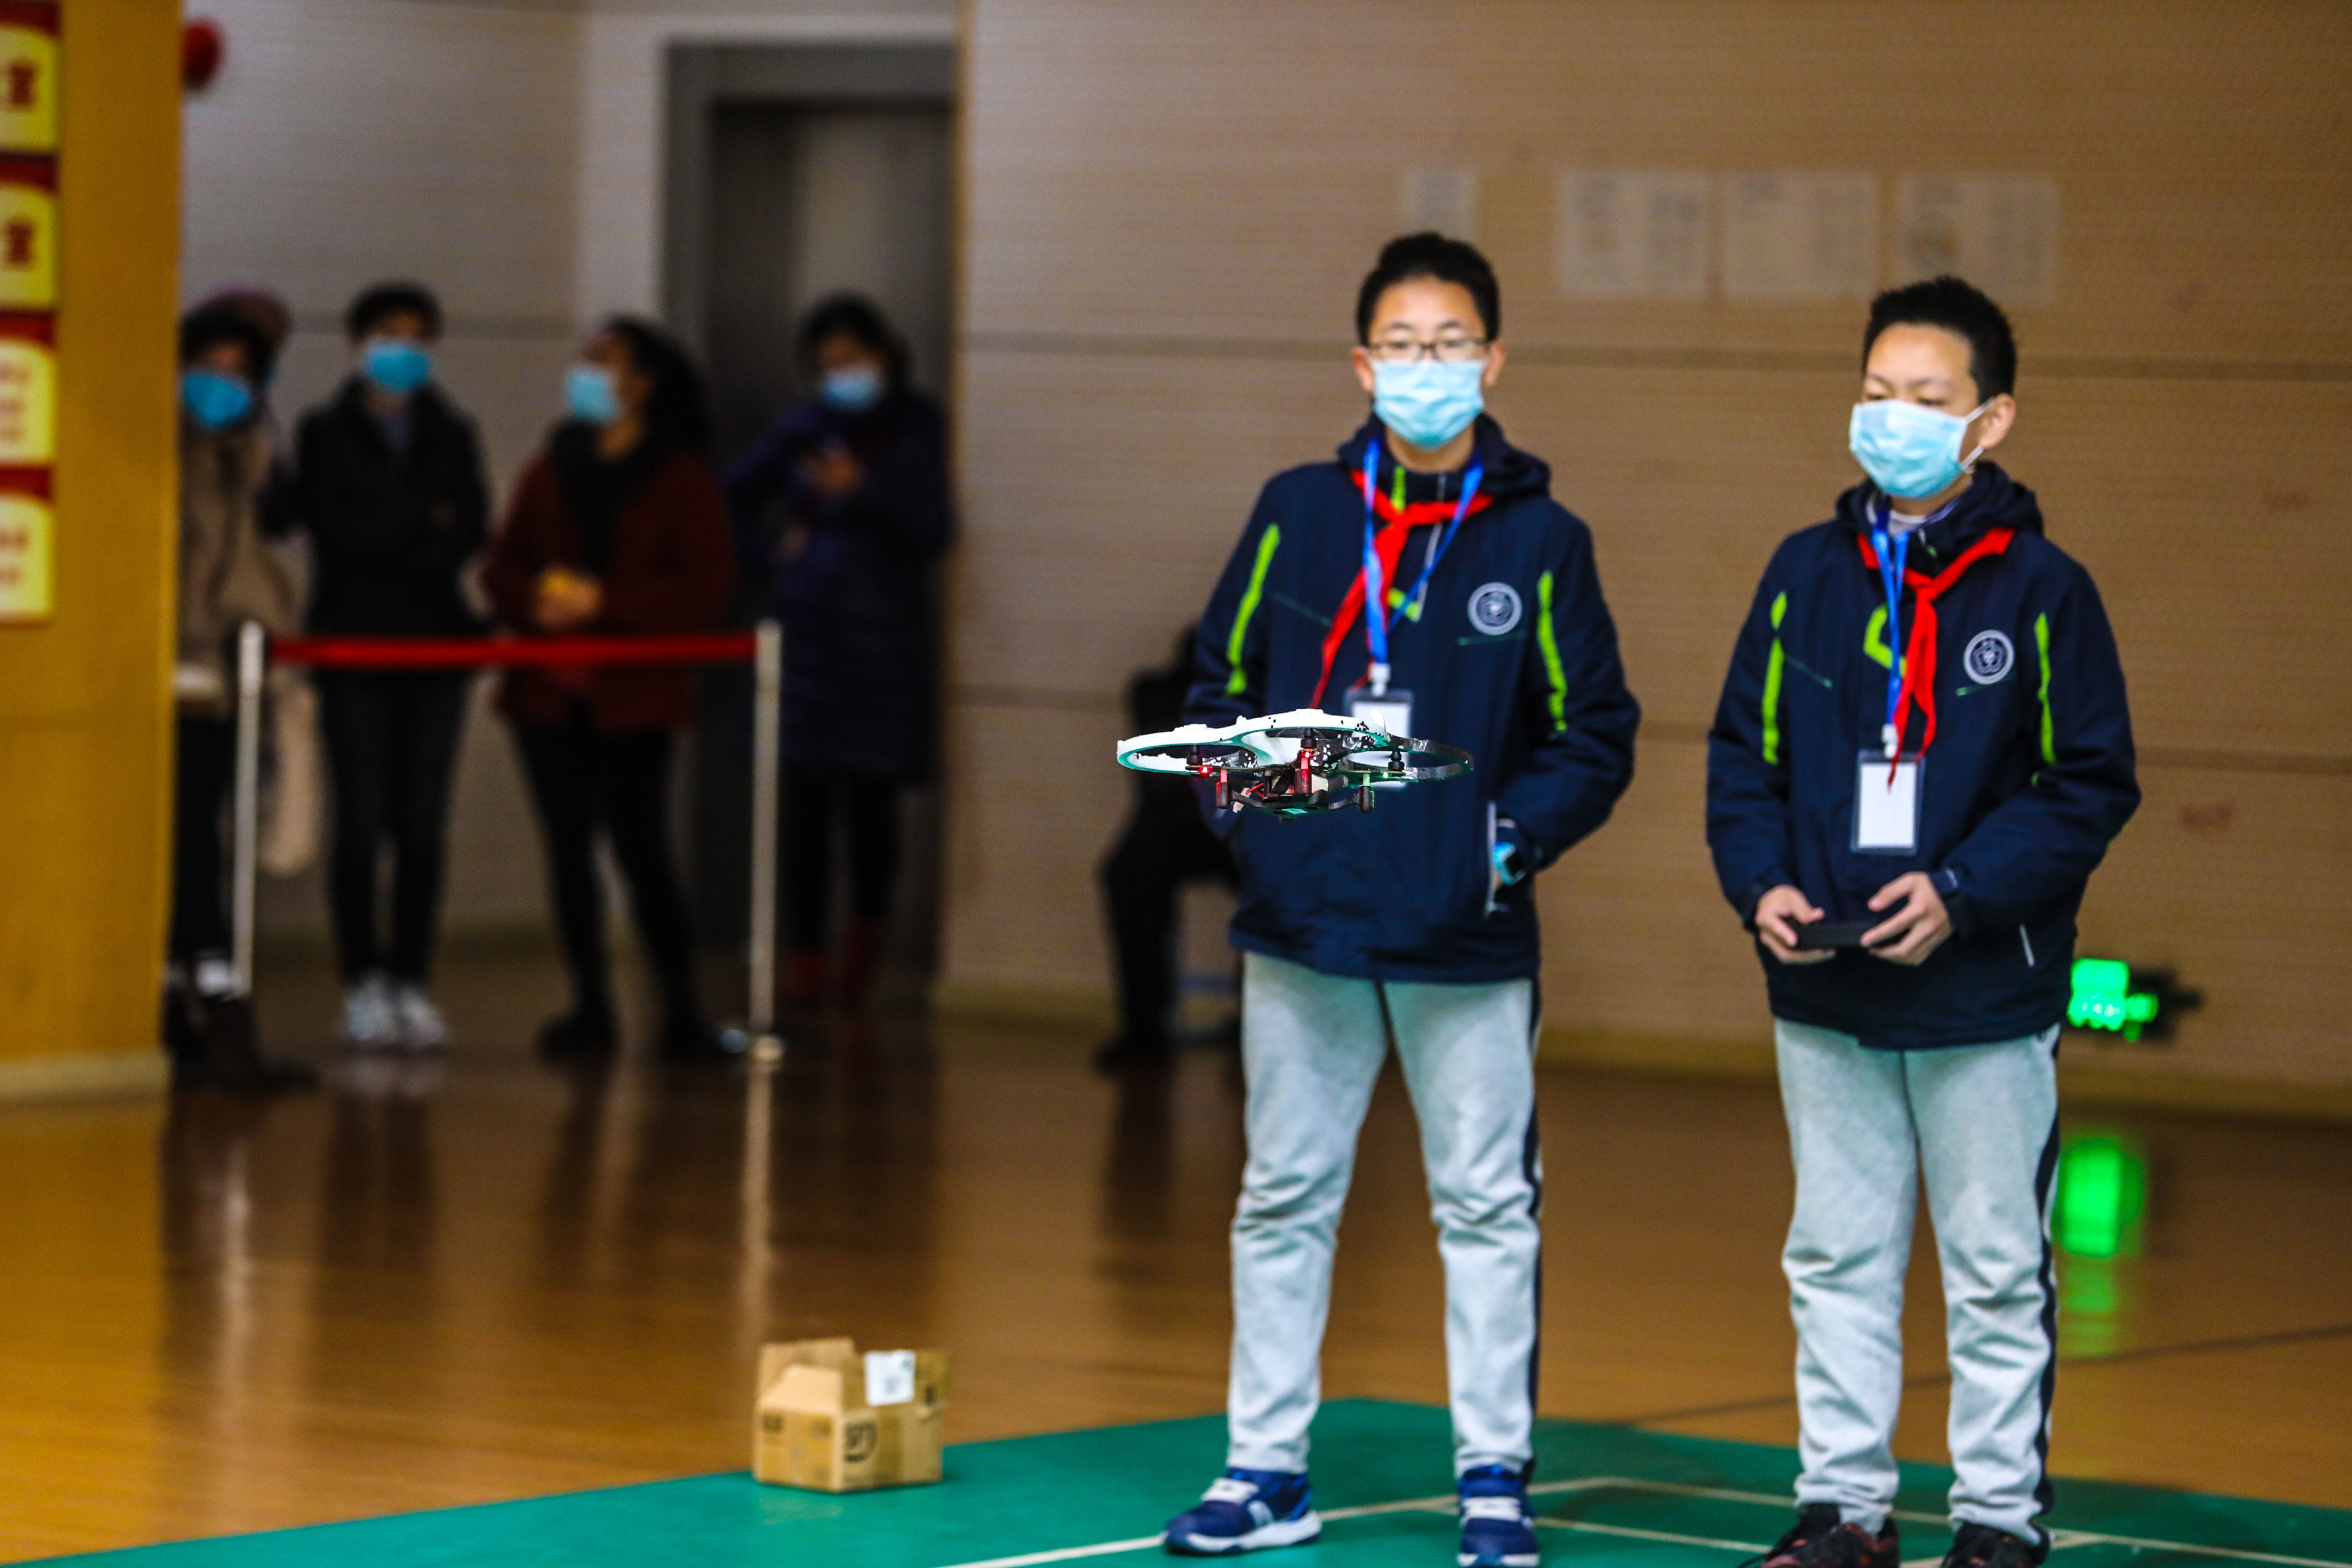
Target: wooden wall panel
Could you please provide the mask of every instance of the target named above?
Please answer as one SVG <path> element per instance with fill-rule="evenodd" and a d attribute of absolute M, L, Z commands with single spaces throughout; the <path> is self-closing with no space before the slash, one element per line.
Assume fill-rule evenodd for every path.
<path fill-rule="evenodd" d="M 1723 310 L 1577 306 L 1549 291 L 1553 171 L 1560 167 L 1988 171 L 2053 174 L 2062 185 L 2059 305 L 2032 318 L 2051 353 L 2338 359 L 2352 352 L 2352 306 L 2340 289 L 2352 210 L 2344 63 L 2352 53 L 2352 11 L 2312 0 L 2244 7 L 2208 1 L 2023 0 L 1972 5 L 1964 25 L 1932 0 L 1694 0 L 1652 5 L 1289 0 L 1278 5 L 1164 0 L 1107 7 L 1075 0 L 979 0 L 971 26 L 970 328 L 979 331 L 1319 335 L 1344 325 L 1366 251 L 1394 226 L 1398 173 L 1407 165 L 1473 164 L 1482 174 L 1483 237 L 1517 289 L 1514 335 L 1631 343 L 1760 342 L 1813 350 L 1851 338 L 1850 312 L 1830 308 Z"/>
<path fill-rule="evenodd" d="M 2046 500 L 2055 539 L 2095 570 L 2116 624 L 2133 688 L 2149 804 L 2092 890 L 2086 942 L 2135 962 L 2174 962 L 2214 999 L 2171 1049 L 2128 1059 L 2223 1077 L 2352 1082 L 2352 1052 L 2328 1026 L 2352 993 L 2328 963 L 2352 926 L 2313 889 L 2352 873 L 2352 630 L 2328 566 L 2352 531 L 2352 506 L 2326 479 L 2352 430 L 2352 13 L 2322 5 L 1979 5 L 1958 40 L 1948 10 L 1923 4 L 1481 5 L 981 0 L 971 14 L 961 474 L 969 519 L 952 644 L 960 773 L 946 917 L 951 982 L 1106 988 L 1090 872 L 1125 801 L 1106 760 L 1041 785 L 1032 741 L 1076 745 L 1115 731 L 1119 687 L 1203 601 L 1259 483 L 1281 466 L 1324 458 L 1363 407 L 1343 364 L 1355 281 L 1399 220 L 1399 176 L 1411 164 L 1477 170 L 1481 241 L 1502 272 L 1513 361 L 1495 409 L 1515 438 L 1553 462 L 1559 497 L 1591 522 L 1646 723 L 1637 782 L 1612 824 L 1545 880 L 1548 1018 L 1559 1026 L 1727 1041 L 1761 1038 L 1766 1024 L 1754 962 L 1715 891 L 1700 833 L 1704 731 L 1736 624 L 1774 542 L 1820 515 L 1854 472 L 1842 447 L 1862 303 L 1593 303 L 1565 299 L 1552 283 L 1553 179 L 1560 168 L 1863 170 L 1878 177 L 1883 276 L 1893 281 L 1895 184 L 1907 171 L 2046 175 L 2060 193 L 2054 300 L 2018 310 L 2024 420 L 2004 458 Z"/>
<path fill-rule="evenodd" d="M 1107 951 L 1093 878 L 1096 866 L 1129 805 L 1129 787 L 1110 758 L 1123 727 L 1112 712 L 965 705 L 958 715 L 958 815 L 944 871 L 956 898 L 944 935 L 942 958 L 948 984 L 982 992 L 1035 991 L 1053 996 L 1107 996 Z"/>

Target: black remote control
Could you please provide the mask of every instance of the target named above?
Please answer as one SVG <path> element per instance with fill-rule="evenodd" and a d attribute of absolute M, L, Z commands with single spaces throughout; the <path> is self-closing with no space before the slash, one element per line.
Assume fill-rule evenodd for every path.
<path fill-rule="evenodd" d="M 1843 921 L 1827 919 L 1809 923 L 1795 923 L 1797 951 L 1822 951 L 1864 949 L 1864 935 L 1883 924 L 1897 911 L 1890 910 L 1858 921 Z"/>

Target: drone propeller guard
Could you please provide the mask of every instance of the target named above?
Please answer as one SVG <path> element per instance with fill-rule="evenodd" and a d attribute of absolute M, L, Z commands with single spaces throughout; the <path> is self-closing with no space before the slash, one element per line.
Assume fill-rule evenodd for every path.
<path fill-rule="evenodd" d="M 1220 726 L 1194 725 L 1129 738 L 1116 751 L 1120 765 L 1139 771 L 1194 777 L 1214 784 L 1217 809 L 1239 811 L 1249 805 L 1292 816 L 1354 805 L 1361 811 L 1372 810 L 1374 787 L 1441 780 L 1470 772 L 1474 763 L 1466 752 L 1437 742 L 1391 734 L 1366 721 L 1307 708 Z"/>

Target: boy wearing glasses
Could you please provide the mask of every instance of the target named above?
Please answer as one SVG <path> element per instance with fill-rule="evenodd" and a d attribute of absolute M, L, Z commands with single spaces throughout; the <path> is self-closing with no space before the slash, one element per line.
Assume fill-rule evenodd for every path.
<path fill-rule="evenodd" d="M 1723 890 L 1756 937 L 1768 983 L 1798 1194 L 1783 1258 L 1796 1327 L 1801 1458 L 1797 1521 L 1764 1561 L 1766 1568 L 1899 1568 L 1893 1436 L 1903 1380 L 1900 1332 L 1904 1282 L 1922 1178 L 1942 1267 L 1950 1373 L 1951 1568 L 2031 1568 L 2044 1558 L 2055 1306 L 2048 1222 L 2058 1149 L 2054 1054 L 2068 998 L 2075 917 L 2088 879 L 2138 802 L 2123 672 L 2098 593 L 2085 570 L 2047 540 L 2034 495 L 1982 457 L 2013 427 L 2016 351 L 2007 319 L 1989 298 L 1958 279 L 1940 278 L 1884 293 L 1871 307 L 1849 446 L 1868 479 L 1839 498 L 1835 517 L 1785 540 L 1768 566 L 1736 648 L 1710 740 L 1707 830 Z"/>
<path fill-rule="evenodd" d="M 1229 1391 L 1229 1468 L 1165 1533 L 1173 1552 L 1222 1554 L 1312 1541 L 1319 1531 L 1306 1473 L 1335 1238 L 1359 1129 L 1391 1039 L 1418 1116 L 1447 1290 L 1446 1339 L 1462 1523 L 1461 1568 L 1533 1568 L 1539 1558 L 1527 1508 L 1537 1366 L 1540 1183 L 1532 1069 L 1539 946 L 1529 878 L 1602 824 L 1630 779 L 1638 707 L 1626 689 L 1586 526 L 1550 498 L 1549 467 L 1509 445 L 1482 404 L 1504 368 L 1497 281 L 1472 247 L 1424 232 L 1390 243 L 1360 289 L 1352 363 L 1373 416 L 1329 460 L 1282 473 L 1267 485 L 1202 617 L 1187 721 L 1212 723 L 1314 706 L 1468 750 L 1476 764 L 1465 778 L 1381 795 L 1377 809 L 1288 822 L 1257 812 L 1223 816 L 1243 879 L 1231 939 L 1244 952 L 1243 1035 L 1248 1156 L 1233 1232 L 1234 1326 Z"/>

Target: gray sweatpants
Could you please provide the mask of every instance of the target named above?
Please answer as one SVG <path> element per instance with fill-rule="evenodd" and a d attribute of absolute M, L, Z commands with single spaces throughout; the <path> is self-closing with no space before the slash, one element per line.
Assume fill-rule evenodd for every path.
<path fill-rule="evenodd" d="M 1532 1057 L 1536 1021 L 1532 981 L 1461 985 L 1334 978 L 1286 961 L 1245 953 L 1242 1013 L 1248 1156 L 1233 1231 L 1234 1338 L 1229 1390 L 1229 1465 L 1293 1472 L 1307 1468 L 1308 1426 L 1319 1401 L 1319 1364 L 1336 1236 L 1360 1125 L 1392 1033 L 1422 1132 L 1423 1160 L 1446 1279 L 1446 1342 L 1457 1472 L 1486 1463 L 1522 1467 L 1530 1462 L 1538 1315 L 1540 1164 L 1537 1145 Z"/>
<path fill-rule="evenodd" d="M 2046 1461 L 2055 1356 L 2055 1299 L 2049 1224 L 2057 1161 L 2056 1030 L 2000 1044 L 1908 1052 L 1868 1050 L 1849 1035 L 1783 1021 L 1776 1026 L 1779 1073 L 1797 1174 L 1797 1203 L 1783 1257 L 1798 1336 L 1797 1385 L 1801 1426 L 1798 1503 L 1834 1502 L 1844 1519 L 1878 1531 L 1895 1497 L 1898 1475 L 1891 1447 L 1902 1389 L 1901 1312 L 1922 1173 L 1941 1265 L 1951 1382 L 1948 1440 L 1957 1477 L 1948 1495 L 1952 1514 L 2034 1541 L 2050 1497 Z"/>

